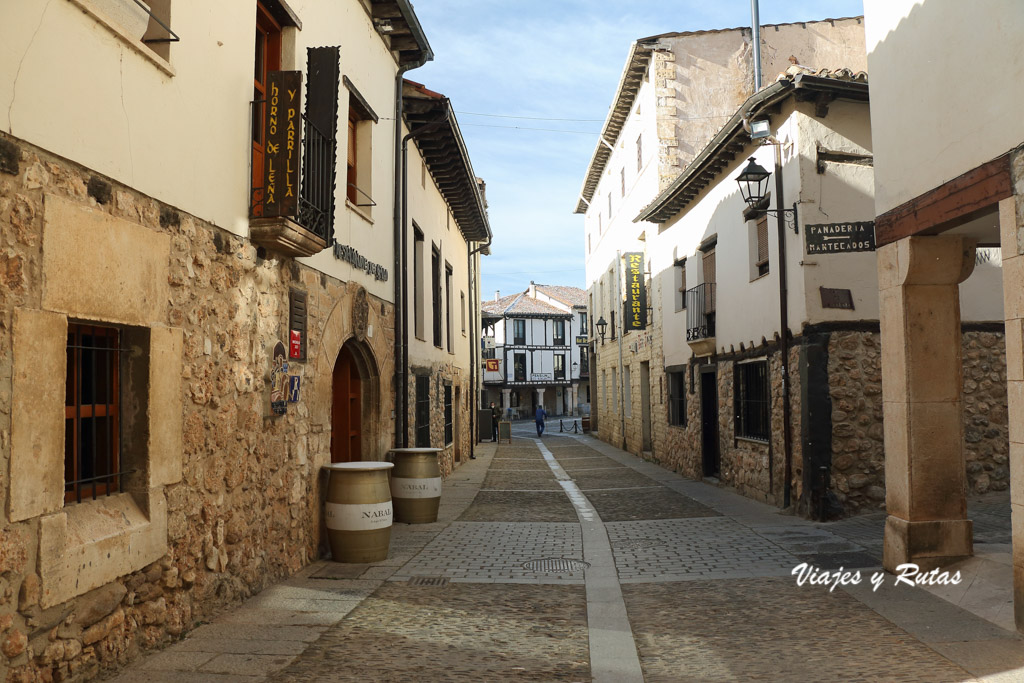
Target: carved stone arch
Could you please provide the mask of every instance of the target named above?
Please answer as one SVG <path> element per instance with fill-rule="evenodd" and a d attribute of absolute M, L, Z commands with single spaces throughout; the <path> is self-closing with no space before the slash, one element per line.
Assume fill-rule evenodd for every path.
<path fill-rule="evenodd" d="M 341 287 L 322 326 L 318 325 L 319 339 L 313 339 L 312 373 L 307 378 L 311 397 L 310 406 L 312 422 L 323 426 L 323 436 L 312 451 L 314 463 L 319 466 L 330 462 L 330 447 L 333 373 L 343 346 L 352 354 L 362 378 L 368 379 L 363 401 L 363 431 L 362 458 L 369 460 L 382 460 L 393 443 L 393 328 L 388 324 L 394 317 L 389 310 L 392 305 L 367 294 L 366 289 L 351 281 Z"/>

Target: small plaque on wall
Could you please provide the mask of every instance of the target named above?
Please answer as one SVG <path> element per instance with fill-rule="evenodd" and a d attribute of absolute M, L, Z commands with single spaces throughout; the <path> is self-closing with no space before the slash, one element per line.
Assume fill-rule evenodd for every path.
<path fill-rule="evenodd" d="M 854 310 L 854 305 L 851 290 L 819 287 L 822 307 L 828 309 L 837 309 Z"/>
<path fill-rule="evenodd" d="M 270 398 L 271 410 L 274 415 L 284 415 L 287 410 L 288 366 L 284 344 L 277 342 L 272 353 L 270 375 Z"/>

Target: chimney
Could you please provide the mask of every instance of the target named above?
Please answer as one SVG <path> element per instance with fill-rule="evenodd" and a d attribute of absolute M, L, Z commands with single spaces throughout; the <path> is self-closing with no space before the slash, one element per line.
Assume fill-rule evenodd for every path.
<path fill-rule="evenodd" d="M 532 298 L 536 298 L 536 288 L 535 284 L 533 280 L 531 280 L 530 283 L 529 292 L 529 296 Z"/>
<path fill-rule="evenodd" d="M 500 290 L 496 290 L 495 292 L 494 299 L 495 302 L 499 301 L 500 297 Z"/>

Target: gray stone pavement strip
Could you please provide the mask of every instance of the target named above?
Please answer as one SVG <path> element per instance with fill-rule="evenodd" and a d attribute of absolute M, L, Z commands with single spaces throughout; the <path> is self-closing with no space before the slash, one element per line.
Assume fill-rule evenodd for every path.
<path fill-rule="evenodd" d="M 616 683 L 644 680 L 629 620 L 623 599 L 614 557 L 605 527 L 595 509 L 541 441 L 537 440 L 536 444 L 572 502 L 578 514 L 583 537 L 584 557 L 591 566 L 585 571 L 591 672 L 594 681 Z"/>

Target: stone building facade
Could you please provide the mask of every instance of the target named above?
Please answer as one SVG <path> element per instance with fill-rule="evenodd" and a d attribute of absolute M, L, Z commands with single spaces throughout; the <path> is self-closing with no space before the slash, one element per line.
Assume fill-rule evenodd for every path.
<path fill-rule="evenodd" d="M 209 25 L 223 40 L 147 44 L 91 0 L 13 5 L 0 26 L 0 42 L 12 47 L 0 59 L 0 274 L 0 677 L 17 682 L 93 679 L 149 649 L 176 639 L 232 602 L 251 595 L 328 553 L 322 519 L 328 462 L 383 459 L 402 437 L 398 412 L 402 291 L 394 268 L 403 223 L 389 237 L 397 205 L 395 126 L 414 133 L 449 100 L 427 90 L 430 104 L 404 103 L 402 73 L 433 56 L 410 5 L 400 0 L 376 2 L 405 36 L 399 41 L 378 32 L 363 2 L 305 3 L 300 18 L 286 2 L 256 3 L 256 32 L 252 7 L 225 3 L 214 20 L 205 6 L 175 5 L 174 27 Z M 475 336 L 480 262 L 473 249 L 490 236 L 482 195 L 453 118 L 447 128 L 431 125 L 433 154 L 411 149 L 409 212 L 443 248 L 451 268 L 448 299 L 434 298 L 455 334 L 440 358 L 419 351 L 411 360 L 437 385 L 454 387 L 450 415 L 459 428 L 441 459 L 445 475 L 470 454 Z M 320 113 L 354 129 L 352 137 L 303 126 L 299 206 L 268 216 L 269 175 L 257 172 L 272 151 L 271 117 L 260 117 L 261 94 L 253 92 L 253 53 L 258 57 L 256 83 L 272 92 L 277 78 L 300 78 L 308 107 L 289 110 L 297 117 Z M 72 81 L 95 88 L 90 97 L 49 99 Z M 193 98 L 216 89 L 224 98 L 197 114 Z M 68 43 L 83 46 L 78 60 L 53 60 Z M 445 415 L 434 412 L 431 427 L 445 441 Z"/>
<path fill-rule="evenodd" d="M 388 358 L 393 338 L 393 306 L 369 296 L 361 325 L 352 310 L 359 284 L 342 282 L 293 261 L 261 258 L 251 242 L 26 143 L 1 136 L 4 148 L 16 157 L 0 176 L 0 220 L 5 266 L 0 332 L 0 375 L 8 388 L 0 393 L 4 470 L 9 472 L 8 524 L 3 529 L 3 577 L 10 601 L 0 619 L 9 680 L 36 680 L 35 676 L 86 677 L 177 636 L 233 600 L 248 596 L 320 556 L 324 549 L 319 510 L 324 500 L 320 469 L 330 451 L 330 351 L 349 343 L 364 344 L 379 358 Z M 121 323 L 149 332 L 138 346 L 150 365 L 138 391 L 148 415 L 136 438 L 146 440 L 145 458 L 126 464 L 138 471 L 125 475 L 124 488 L 144 495 L 121 494 L 63 507 L 62 424 L 55 431 L 38 418 L 56 401 L 62 414 L 67 320 Z M 308 293 L 310 346 L 319 352 L 292 369 L 303 381 L 301 398 L 282 416 L 271 415 L 268 402 L 271 340 L 280 339 L 288 322 L 289 293 L 296 288 Z M 112 264 L 102 247 L 129 237 L 147 270 Z M 393 427 L 388 410 L 380 409 L 373 450 L 389 447 Z M 55 473 L 60 478 L 43 498 L 31 482 Z M 393 368 L 381 365 L 379 390 L 387 397 Z M 145 308 L 138 308 L 133 292 L 153 292 Z M 111 528 L 106 516 L 116 512 L 126 523 Z"/>
<path fill-rule="evenodd" d="M 808 230 L 870 219 L 873 181 L 869 164 L 847 161 L 872 158 L 866 76 L 845 69 L 816 71 L 796 66 L 748 100 L 683 171 L 635 218 L 638 227 L 654 221 L 658 227 L 613 243 L 619 253 L 643 249 L 653 321 L 646 334 L 652 348 L 639 357 L 629 352 L 646 344 L 621 330 L 622 268 L 614 265 L 596 273 L 590 266 L 592 317 L 610 320 L 611 345 L 595 341 L 599 438 L 688 475 L 718 482 L 750 497 L 821 520 L 884 508 L 886 496 L 881 361 L 874 255 L 869 248 L 860 253 L 830 253 L 813 245 Z M 965 408 L 962 440 L 968 453 L 964 476 L 972 491 L 1000 490 L 1007 485 L 1008 426 L 1002 394 L 1006 381 L 1001 343 L 1000 302 L 992 294 L 1002 272 L 988 249 L 962 290 Z M 764 201 L 753 209 L 743 202 L 733 182 L 747 156 L 782 176 Z M 750 140 L 745 121 L 767 121 L 772 136 L 765 145 Z M 635 361 L 650 361 L 650 391 L 638 377 Z M 787 319 L 788 371 L 784 369 L 780 325 Z M 837 307 L 825 296 L 837 291 L 850 299 Z M 668 403 L 661 403 L 660 387 L 668 387 Z M 613 226 L 601 244 L 616 237 Z M 818 87 L 833 94 L 810 95 Z"/>

